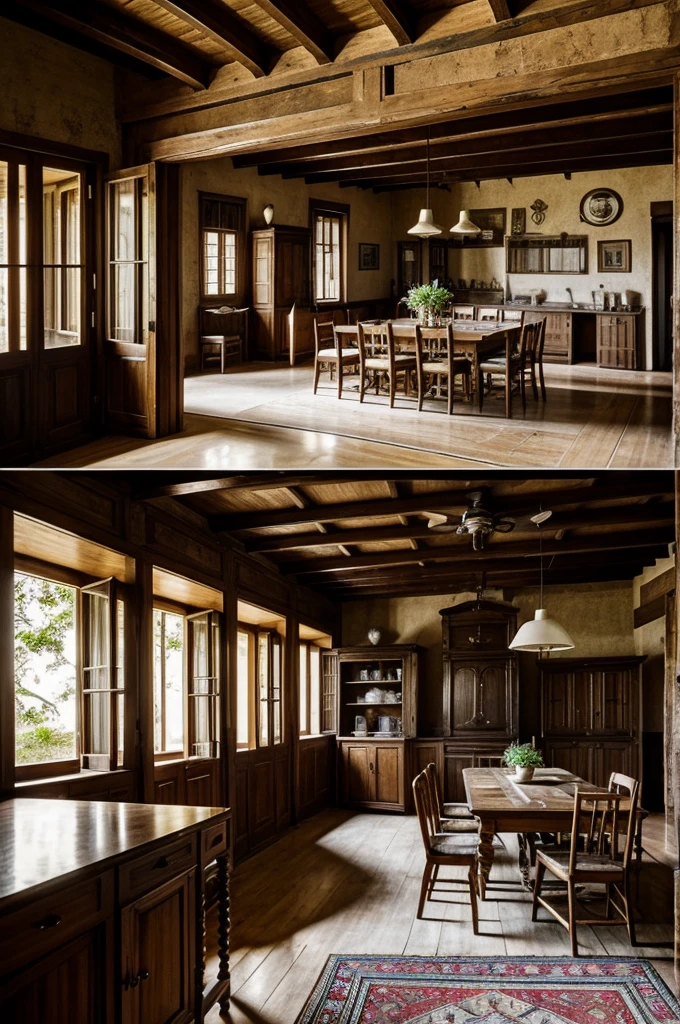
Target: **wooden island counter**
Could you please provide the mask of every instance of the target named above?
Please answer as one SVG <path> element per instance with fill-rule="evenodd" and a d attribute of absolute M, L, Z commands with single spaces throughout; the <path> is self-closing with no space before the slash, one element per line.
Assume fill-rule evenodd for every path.
<path fill-rule="evenodd" d="M 149 1024 L 183 1024 L 200 1020 L 216 1000 L 225 1011 L 229 1000 L 228 936 L 229 926 L 228 868 L 230 811 L 218 808 L 153 805 L 73 800 L 11 799 L 0 805 L 0 1019 L 11 1024 Z M 218 875 L 218 973 L 205 984 L 205 870 L 215 861 Z"/>

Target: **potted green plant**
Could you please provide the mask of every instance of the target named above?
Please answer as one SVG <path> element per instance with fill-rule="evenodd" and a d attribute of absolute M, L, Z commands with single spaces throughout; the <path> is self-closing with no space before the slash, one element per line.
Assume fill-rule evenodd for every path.
<path fill-rule="evenodd" d="M 449 290 L 440 286 L 436 283 L 415 286 L 410 289 L 405 299 L 408 308 L 417 311 L 419 322 L 434 326 L 436 318 L 441 316 L 451 304 L 453 296 Z"/>
<path fill-rule="evenodd" d="M 544 766 L 542 753 L 529 743 L 520 744 L 512 743 L 504 752 L 504 761 L 506 765 L 515 768 L 515 779 L 519 782 L 526 782 L 531 781 L 535 768 Z"/>

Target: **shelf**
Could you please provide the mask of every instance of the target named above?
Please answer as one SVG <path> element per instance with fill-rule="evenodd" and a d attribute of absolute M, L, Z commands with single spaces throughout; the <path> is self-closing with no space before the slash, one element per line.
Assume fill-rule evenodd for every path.
<path fill-rule="evenodd" d="M 392 707 L 401 706 L 403 701 L 383 702 L 378 701 L 368 702 L 355 701 L 357 702 L 345 702 L 345 706 L 368 707 Z"/>
<path fill-rule="evenodd" d="M 401 683 L 402 679 L 392 679 L 383 678 L 379 679 L 348 680 L 342 680 L 342 684 L 361 685 L 365 685 L 368 683 Z"/>

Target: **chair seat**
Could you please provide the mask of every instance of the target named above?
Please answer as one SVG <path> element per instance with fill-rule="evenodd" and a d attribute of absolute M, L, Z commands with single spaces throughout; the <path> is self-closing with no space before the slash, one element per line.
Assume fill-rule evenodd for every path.
<path fill-rule="evenodd" d="M 365 366 L 370 369 L 389 369 L 390 363 L 389 359 L 386 357 L 368 357 L 365 361 Z M 415 357 L 408 355 L 401 355 L 397 354 L 394 358 L 396 366 L 403 368 L 410 367 L 415 367 L 416 363 Z"/>
<path fill-rule="evenodd" d="M 479 823 L 478 819 L 472 818 L 452 818 L 450 819 L 441 819 L 439 827 L 442 832 L 448 834 L 479 834 Z"/>
<path fill-rule="evenodd" d="M 474 816 L 470 811 L 465 803 L 444 803 L 443 808 L 443 817 L 473 818 Z"/>
<path fill-rule="evenodd" d="M 605 874 L 614 876 L 623 877 L 623 866 L 605 855 L 578 853 L 576 859 L 575 868 L 576 872 Z M 544 862 L 549 870 L 557 876 L 566 880 L 568 876 L 570 852 L 566 850 L 562 851 L 555 851 L 539 850 L 536 857 Z"/>
<path fill-rule="evenodd" d="M 448 363 L 446 359 L 440 360 L 426 360 L 421 363 L 421 367 L 425 372 L 440 373 L 448 373 Z M 470 362 L 465 358 L 456 358 L 452 360 L 452 366 L 454 374 L 470 372 Z"/>
<path fill-rule="evenodd" d="M 239 335 L 215 335 L 209 336 L 203 335 L 200 339 L 202 343 L 217 345 L 236 341 L 240 342 L 241 339 Z"/>
<path fill-rule="evenodd" d="M 322 360 L 338 360 L 338 351 L 334 348 L 320 349 L 316 356 Z M 348 348 L 342 350 L 342 360 L 359 360 L 359 350 Z"/>
<path fill-rule="evenodd" d="M 506 361 L 504 357 L 502 358 L 491 358 L 480 364 L 480 369 L 484 372 L 503 372 L 506 368 Z M 511 359 L 511 364 L 514 368 L 520 364 L 520 356 L 513 356 Z"/>
<path fill-rule="evenodd" d="M 444 835 L 435 837 L 435 841 L 430 848 L 432 854 L 440 856 L 463 857 L 472 858 L 477 854 L 479 846 L 479 840 L 477 835 L 467 834 L 462 834 L 458 835 Z"/>

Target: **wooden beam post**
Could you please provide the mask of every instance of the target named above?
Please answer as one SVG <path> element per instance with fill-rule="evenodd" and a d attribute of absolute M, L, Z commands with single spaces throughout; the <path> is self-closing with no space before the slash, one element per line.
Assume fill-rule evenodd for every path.
<path fill-rule="evenodd" d="M 674 270 L 673 293 L 673 374 L 674 379 L 673 396 L 673 432 L 675 443 L 675 466 L 680 465 L 680 71 L 675 73 L 674 88 L 675 121 L 674 144 L 674 201 L 673 205 L 674 227 Z"/>
<path fill-rule="evenodd" d="M 221 45 L 232 51 L 234 60 L 242 64 L 256 77 L 263 77 L 268 71 L 273 55 L 255 34 L 250 31 L 246 23 L 232 14 L 228 7 L 221 3 L 217 5 L 211 0 L 154 0 L 156 6 L 161 7 Z"/>
<path fill-rule="evenodd" d="M 321 64 L 331 63 L 334 58 L 334 40 L 332 35 L 322 22 L 302 0 L 291 2 L 287 0 L 252 0 L 256 5 L 263 10 L 278 24 L 282 27 Z"/>
<path fill-rule="evenodd" d="M 15 716 L 14 651 L 14 570 L 13 509 L 0 505 L 0 800 L 13 795 L 15 776 Z"/>
<path fill-rule="evenodd" d="M 136 578 L 135 582 L 137 605 L 138 630 L 137 637 L 138 663 L 137 669 L 138 685 L 138 705 L 137 709 L 138 735 L 138 769 L 142 780 L 137 790 L 142 792 L 144 802 L 155 803 L 154 766 L 154 689 L 153 685 L 154 659 L 153 588 L 153 567 L 151 561 L 140 557 L 136 561 Z"/>
<path fill-rule="evenodd" d="M 402 0 L 368 0 L 368 2 L 391 32 L 399 45 L 406 45 L 415 41 L 416 35 L 415 20 L 410 12 L 402 2 Z"/>
<path fill-rule="evenodd" d="M 675 472 L 676 527 L 676 589 L 672 599 L 668 596 L 666 647 L 666 692 L 664 729 L 666 752 L 666 794 L 672 796 L 671 807 L 666 806 L 666 844 L 675 851 L 674 878 L 675 904 L 674 923 L 675 933 L 674 964 L 676 985 L 680 985 L 680 863 L 678 856 L 680 844 L 680 666 L 678 659 L 680 652 L 678 641 L 678 615 L 680 611 L 680 602 L 678 598 L 680 579 L 680 559 L 677 554 L 680 535 L 680 473 Z M 679 304 L 677 291 L 675 297 L 676 317 Z M 676 192 L 675 218 L 677 218 L 677 196 Z M 678 256 L 676 240 L 676 274 Z M 676 167 L 676 189 L 678 176 Z"/>
<path fill-rule="evenodd" d="M 493 16 L 496 23 L 511 19 L 513 16 L 510 10 L 507 0 L 488 0 L 489 5 Z"/>

